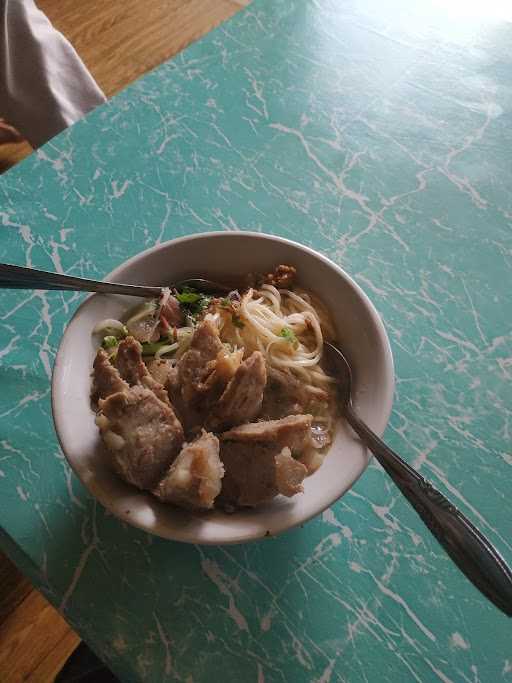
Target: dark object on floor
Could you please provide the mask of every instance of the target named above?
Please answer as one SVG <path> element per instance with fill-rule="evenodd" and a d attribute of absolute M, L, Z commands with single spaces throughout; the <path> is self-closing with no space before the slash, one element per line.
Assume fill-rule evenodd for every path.
<path fill-rule="evenodd" d="M 65 665 L 55 679 L 55 683 L 121 683 L 115 676 L 88 647 L 84 642 L 81 642 L 67 661 Z"/>

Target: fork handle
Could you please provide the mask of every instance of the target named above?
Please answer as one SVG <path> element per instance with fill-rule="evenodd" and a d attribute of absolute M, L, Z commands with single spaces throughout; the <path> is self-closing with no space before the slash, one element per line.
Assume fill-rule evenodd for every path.
<path fill-rule="evenodd" d="M 26 289 L 93 292 L 119 294 L 151 298 L 158 297 L 162 291 L 160 287 L 119 284 L 93 280 L 9 264 L 0 264 L 0 289 Z"/>
<path fill-rule="evenodd" d="M 346 407 L 346 418 L 354 430 L 377 459 L 414 508 L 427 527 L 459 568 L 474 585 L 493 603 L 508 616 L 512 617 L 512 571 L 498 551 L 484 535 L 439 491 L 435 488 L 381 440 L 357 415 L 351 406 Z"/>

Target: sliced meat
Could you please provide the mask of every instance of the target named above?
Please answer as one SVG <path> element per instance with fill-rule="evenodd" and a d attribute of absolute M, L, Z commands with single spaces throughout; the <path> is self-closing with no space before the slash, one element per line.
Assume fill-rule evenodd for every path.
<path fill-rule="evenodd" d="M 221 504 L 232 506 L 256 506 L 269 500 L 279 493 L 290 496 L 301 491 L 301 484 L 307 473 L 307 468 L 292 457 L 291 453 L 299 455 L 307 449 L 310 443 L 311 415 L 294 415 L 280 420 L 252 423 L 239 426 L 221 435 L 220 456 L 225 468 L 225 475 L 219 500 Z"/>
<path fill-rule="evenodd" d="M 268 372 L 268 379 L 266 384 L 260 416 L 266 419 L 278 419 L 288 415 L 302 413 L 305 411 L 308 400 L 302 383 L 297 380 L 291 372 L 270 368 Z"/>
<path fill-rule="evenodd" d="M 101 347 L 97 352 L 93 365 L 93 384 L 91 394 L 91 400 L 94 406 L 100 399 L 104 399 L 113 394 L 119 392 L 127 391 L 129 388 L 128 384 L 122 379 L 117 369 L 111 363 L 108 355 Z"/>
<path fill-rule="evenodd" d="M 141 385 L 145 386 L 156 394 L 160 400 L 169 403 L 169 398 L 167 392 L 160 382 L 155 380 L 148 370 L 142 359 L 142 346 L 134 337 L 128 336 L 118 346 L 115 363 L 120 375 L 130 386 Z"/>
<path fill-rule="evenodd" d="M 260 411 L 267 377 L 265 360 L 259 351 L 254 351 L 239 367 L 220 398 L 209 415 L 206 421 L 207 428 L 213 431 L 219 431 L 228 427 L 250 421 L 256 417 Z"/>
<path fill-rule="evenodd" d="M 178 381 L 178 373 L 176 365 L 172 361 L 165 359 L 152 359 L 146 364 L 148 371 L 156 382 L 162 385 L 168 392 L 170 394 L 176 390 Z"/>
<path fill-rule="evenodd" d="M 310 390 L 289 371 L 270 368 L 268 372 L 268 379 L 265 389 L 260 417 L 266 419 L 276 419 L 293 414 L 304 413 L 312 400 L 319 401 L 328 401 L 328 393 L 321 389 L 316 387 Z"/>
<path fill-rule="evenodd" d="M 158 301 L 155 300 L 141 304 L 126 323 L 129 331 L 136 339 L 142 342 L 156 342 L 160 337 L 165 335 L 170 332 L 171 328 L 181 325 L 183 319 L 183 315 L 178 301 L 170 292 L 170 288 L 163 288 L 161 295 Z"/>
<path fill-rule="evenodd" d="M 213 434 L 203 431 L 200 437 L 193 442 L 185 445 L 165 476 L 153 492 L 161 501 L 173 503 L 181 507 L 196 509 L 212 509 L 216 497 L 220 492 L 224 469 L 219 457 L 219 441 Z"/>
<path fill-rule="evenodd" d="M 279 451 L 274 444 L 256 443 L 251 444 L 233 441 L 221 441 L 220 448 L 220 455 L 225 471 L 225 475 L 222 481 L 222 489 L 217 502 L 222 506 L 247 507 L 253 507 L 268 501 L 277 495 L 275 456 Z"/>
<path fill-rule="evenodd" d="M 292 415 L 281 419 L 269 421 L 263 421 L 241 425 L 223 433 L 220 438 L 224 441 L 246 442 L 249 447 L 251 443 L 257 442 L 274 444 L 280 449 L 287 447 L 294 453 L 300 453 L 311 444 L 311 431 L 312 415 Z"/>
<path fill-rule="evenodd" d="M 160 318 L 159 313 L 160 307 L 156 301 L 149 301 L 142 304 L 135 310 L 130 318 L 126 321 L 126 326 L 130 334 L 136 339 L 141 342 L 156 342 L 160 336 Z"/>
<path fill-rule="evenodd" d="M 286 447 L 275 457 L 275 465 L 276 485 L 279 492 L 283 495 L 290 497 L 298 493 L 303 492 L 303 488 L 302 483 L 307 475 L 308 471 L 306 467 L 292 457 L 290 449 Z"/>
<path fill-rule="evenodd" d="M 315 472 L 321 466 L 323 462 L 325 457 L 325 453 L 323 453 L 314 447 L 308 447 L 299 455 L 298 459 L 306 468 L 309 476 L 310 475 Z"/>
<path fill-rule="evenodd" d="M 178 363 L 177 367 L 178 377 L 178 382 L 181 398 L 185 406 L 192 405 L 197 402 L 200 395 L 200 389 L 207 372 L 207 366 L 208 360 L 205 360 L 200 352 L 195 349 L 189 349 L 182 357 Z"/>
<path fill-rule="evenodd" d="M 124 480 L 142 489 L 152 489 L 161 478 L 180 450 L 184 439 L 182 427 L 169 404 L 162 401 L 149 389 L 139 385 L 114 394 L 99 402 L 100 412 L 96 419 L 100 432 L 109 454 L 111 465 Z"/>
<path fill-rule="evenodd" d="M 148 371 L 142 359 L 142 346 L 134 337 L 129 336 L 122 340 L 119 344 L 115 360 L 115 364 L 122 378 L 131 386 L 141 384 L 143 378 L 147 376 Z"/>
<path fill-rule="evenodd" d="M 211 320 L 205 320 L 200 323 L 195 330 L 190 343 L 190 349 L 196 350 L 200 352 L 205 360 L 210 360 L 216 357 L 217 353 L 222 349 L 222 343 L 220 340 L 218 328 Z"/>
<path fill-rule="evenodd" d="M 171 327 L 176 327 L 180 326 L 183 320 L 183 315 L 178 300 L 173 296 L 169 294 L 168 296 L 163 296 L 161 301 L 160 316 L 160 325 L 162 331 L 166 331 Z"/>
<path fill-rule="evenodd" d="M 177 365 L 177 381 L 178 391 L 169 388 L 170 397 L 178 411 L 187 433 L 192 435 L 203 424 L 214 403 L 220 398 L 228 383 L 232 379 L 240 365 L 243 354 L 243 350 L 231 351 L 221 343 L 217 327 L 209 321 L 203 321 L 197 328 L 192 338 L 189 350 L 183 355 Z"/>
<path fill-rule="evenodd" d="M 216 327 L 211 321 L 203 321 L 196 329 L 192 337 L 189 349 L 178 362 L 178 381 L 181 388 L 181 396 L 185 405 L 196 402 L 201 398 L 203 382 L 211 371 L 210 362 L 214 360 L 223 347 Z"/>
<path fill-rule="evenodd" d="M 233 352 L 223 347 L 218 353 L 215 360 L 210 362 L 209 367 L 209 373 L 202 385 L 199 389 L 209 403 L 219 398 L 229 382 L 234 376 L 242 361 L 243 355 L 243 349 L 239 349 Z"/>
<path fill-rule="evenodd" d="M 220 505 L 229 506 L 254 507 L 270 500 L 280 493 L 288 497 L 292 496 L 303 491 L 302 483 L 307 475 L 307 468 L 291 456 L 291 452 L 289 448 L 280 449 L 276 444 L 259 442 L 251 444 L 232 441 L 230 442 L 221 442 L 220 454 L 225 470 L 221 493 L 218 499 Z"/>
<path fill-rule="evenodd" d="M 187 439 L 190 440 L 194 438 L 201 430 L 203 423 L 204 423 L 203 414 L 199 406 L 188 405 L 184 403 L 178 389 L 178 391 L 171 399 L 177 415 L 183 427 Z"/>

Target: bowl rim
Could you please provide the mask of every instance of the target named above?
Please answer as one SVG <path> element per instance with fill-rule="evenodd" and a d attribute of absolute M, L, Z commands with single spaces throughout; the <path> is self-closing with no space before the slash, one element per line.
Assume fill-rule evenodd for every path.
<path fill-rule="evenodd" d="M 384 406 L 379 415 L 379 422 L 372 430 L 381 437 L 386 428 L 392 411 L 395 387 L 394 360 L 388 335 L 383 322 L 374 304 L 358 283 L 343 269 L 333 261 L 316 250 L 299 242 L 276 235 L 260 232 L 244 231 L 216 231 L 196 233 L 175 238 L 157 244 L 134 255 L 121 263 L 104 277 L 103 281 L 115 281 L 121 271 L 156 252 L 171 246 L 208 238 L 227 237 L 248 237 L 283 243 L 305 252 L 319 260 L 332 269 L 351 287 L 363 302 L 371 318 L 380 341 L 383 358 L 383 371 L 388 389 Z M 99 502 L 119 520 L 152 535 L 169 540 L 202 545 L 229 545 L 257 541 L 269 535 L 268 533 L 255 534 L 250 537 L 231 538 L 227 540 L 209 539 L 193 540 L 187 537 L 180 538 L 177 534 L 166 535 L 150 529 L 135 519 L 120 514 L 109 501 L 109 497 L 92 492 L 66 451 L 60 431 L 57 402 L 57 383 L 62 373 L 63 357 L 63 347 L 68 329 L 92 297 L 97 297 L 98 293 L 90 293 L 79 305 L 67 323 L 58 346 L 52 371 L 51 390 L 51 407 L 54 428 L 60 448 L 73 472 L 92 498 Z M 270 535 L 275 537 L 309 521 L 320 514 L 331 506 L 353 487 L 368 467 L 372 454 L 367 450 L 366 464 L 357 474 L 351 483 L 338 494 L 322 500 L 311 512 Z"/>

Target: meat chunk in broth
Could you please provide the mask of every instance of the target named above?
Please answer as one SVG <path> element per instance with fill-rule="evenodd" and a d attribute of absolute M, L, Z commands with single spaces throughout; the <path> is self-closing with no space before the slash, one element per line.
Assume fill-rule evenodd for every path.
<path fill-rule="evenodd" d="M 171 398 L 181 418 L 187 433 L 192 433 L 205 422 L 206 416 L 210 411 L 212 406 L 219 398 L 239 367 L 242 359 L 243 351 L 239 350 L 232 352 L 228 351 L 220 341 L 217 327 L 209 321 L 204 321 L 197 328 L 192 338 L 190 348 L 182 357 L 177 365 L 177 380 L 170 391 Z"/>
<path fill-rule="evenodd" d="M 217 501 L 223 506 L 232 506 L 253 507 L 269 501 L 279 493 L 290 497 L 302 491 L 302 483 L 307 474 L 307 470 L 305 466 L 293 458 L 289 448 L 279 449 L 276 444 L 259 442 L 250 445 L 244 442 L 222 441 L 220 452 L 225 471 L 221 492 Z"/>
<path fill-rule="evenodd" d="M 307 469 L 304 465 L 293 458 L 289 448 L 285 447 L 275 458 L 276 487 L 281 494 L 290 497 L 303 491 L 302 483 L 307 473 Z"/>
<path fill-rule="evenodd" d="M 221 440 L 251 443 L 260 442 L 276 444 L 279 448 L 289 447 L 294 454 L 301 452 L 310 445 L 312 415 L 292 415 L 278 420 L 262 421 L 241 425 L 221 434 Z"/>
<path fill-rule="evenodd" d="M 184 404 L 193 404 L 202 398 L 203 390 L 203 384 L 212 369 L 210 363 L 216 359 L 217 355 L 223 347 L 216 326 L 210 321 L 204 321 L 199 324 L 192 337 L 189 350 L 184 354 L 178 363 L 178 379 L 181 390 L 181 396 Z"/>
<path fill-rule="evenodd" d="M 210 362 L 209 367 L 209 373 L 202 386 L 203 396 L 202 403 L 205 398 L 209 406 L 220 397 L 229 382 L 233 377 L 241 364 L 243 356 L 243 349 L 238 349 L 232 352 L 223 347 L 217 354 L 215 361 Z"/>
<path fill-rule="evenodd" d="M 183 322 L 183 315 L 178 300 L 173 296 L 171 295 L 163 299 L 160 312 L 160 324 L 166 331 L 171 327 L 177 327 Z"/>
<path fill-rule="evenodd" d="M 108 355 L 101 347 L 97 352 L 93 365 L 93 385 L 91 395 L 91 401 L 95 406 L 99 399 L 104 399 L 112 394 L 128 390 L 129 386 L 121 377 L 117 369 L 111 363 Z"/>
<path fill-rule="evenodd" d="M 263 393 L 266 383 L 266 365 L 263 356 L 259 351 L 255 351 L 241 364 L 218 401 L 213 408 L 206 422 L 207 427 L 213 431 L 219 431 L 233 425 L 237 425 L 254 419 L 260 413 L 263 397 Z"/>
<path fill-rule="evenodd" d="M 168 394 L 162 384 L 155 380 L 148 370 L 142 358 L 142 346 L 137 340 L 128 335 L 119 345 L 116 356 L 115 363 L 121 377 L 131 386 L 138 385 L 142 385 L 152 390 L 162 402 L 169 403 Z"/>
<path fill-rule="evenodd" d="M 142 345 L 134 338 L 129 336 L 119 343 L 115 360 L 115 364 L 121 376 L 128 384 L 132 385 L 141 384 L 144 378 L 148 376 L 148 371 L 142 359 Z"/>
<path fill-rule="evenodd" d="M 263 402 L 260 416 L 266 419 L 278 419 L 285 416 L 305 412 L 312 399 L 316 401 L 328 401 L 328 393 L 316 387 L 310 390 L 289 371 L 270 368 L 268 372 L 268 378 L 263 398 Z"/>
<path fill-rule="evenodd" d="M 270 500 L 279 493 L 290 497 L 301 490 L 301 484 L 307 474 L 307 468 L 291 456 L 304 451 L 310 444 L 311 415 L 295 415 L 279 420 L 253 423 L 242 425 L 222 434 L 220 455 L 225 471 L 219 503 L 229 506 L 255 506 Z"/>
<path fill-rule="evenodd" d="M 152 489 L 180 451 L 184 438 L 182 427 L 170 405 L 162 401 L 148 388 L 137 385 L 124 391 L 118 392 L 99 402 L 100 411 L 96 419 L 103 440 L 108 450 L 108 457 L 112 466 L 125 481 L 142 489 Z"/>
<path fill-rule="evenodd" d="M 307 404 L 307 397 L 302 384 L 288 371 L 284 371 L 270 368 L 268 374 L 268 379 L 264 394 L 261 412 L 261 416 L 269 420 L 276 419 L 292 414 L 298 414 L 304 412 Z"/>
<path fill-rule="evenodd" d="M 177 384 L 177 367 L 170 360 L 164 359 L 153 359 L 146 363 L 149 372 L 155 381 L 162 385 L 169 393 Z"/>
<path fill-rule="evenodd" d="M 218 503 L 227 508 L 240 506 L 253 507 L 268 501 L 277 495 L 275 455 L 280 451 L 273 444 L 257 443 L 249 445 L 247 443 L 232 441 L 221 441 L 220 455 L 225 471 L 221 492 L 218 498 Z"/>
<path fill-rule="evenodd" d="M 224 469 L 219 457 L 219 441 L 217 437 L 210 433 L 203 431 L 199 438 L 192 442 L 184 445 L 180 453 L 162 480 L 154 490 L 154 494 L 162 501 L 173 503 L 179 506 L 194 509 L 212 509 L 215 500 L 221 489 L 221 483 L 224 473 Z"/>

